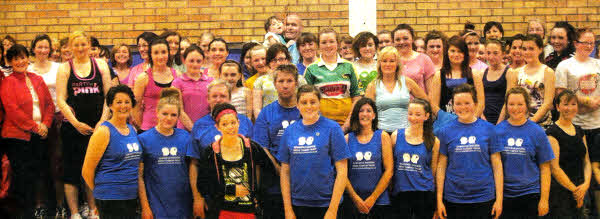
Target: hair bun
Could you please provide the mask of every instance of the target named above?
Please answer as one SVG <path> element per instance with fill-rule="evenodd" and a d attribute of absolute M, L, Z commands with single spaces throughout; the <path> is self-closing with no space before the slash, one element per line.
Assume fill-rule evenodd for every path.
<path fill-rule="evenodd" d="M 178 89 L 170 87 L 171 88 L 163 88 L 160 93 L 160 98 L 165 98 L 172 97 L 178 99 L 179 99 L 180 95 L 180 93 Z"/>

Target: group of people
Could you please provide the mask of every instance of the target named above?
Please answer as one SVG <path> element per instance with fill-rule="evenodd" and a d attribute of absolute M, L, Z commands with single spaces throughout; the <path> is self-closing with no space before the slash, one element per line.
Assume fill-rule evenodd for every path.
<path fill-rule="evenodd" d="M 296 14 L 283 19 L 271 17 L 265 21 L 265 41 L 244 43 L 239 61 L 229 60 L 228 42 L 209 33 L 203 34 L 197 45 L 174 31 L 165 31 L 160 35 L 145 31 L 136 40 L 142 63 L 132 66 L 132 47 L 116 44 L 110 52 L 85 32 L 75 31 L 58 45 L 46 34 L 37 35 L 28 49 L 7 35 L 1 48 L 1 117 L 2 156 L 11 164 L 2 168 L 3 174 L 12 176 L 8 195 L 0 198 L 17 204 L 16 208 L 3 207 L 0 211 L 10 217 L 41 218 L 48 216 L 49 203 L 54 203 L 56 216 L 74 218 L 223 218 L 538 218 L 581 218 L 586 195 L 600 201 L 600 194 L 589 192 L 590 186 L 600 182 L 600 91 L 598 87 L 600 63 L 593 55 L 596 40 L 593 32 L 587 28 L 576 29 L 566 22 L 557 22 L 546 38 L 545 24 L 537 20 L 529 22 L 527 33 L 505 38 L 501 22 L 487 22 L 481 35 L 469 23 L 465 30 L 449 38 L 439 31 L 432 31 L 419 39 L 410 25 L 400 24 L 393 31 L 361 32 L 353 38 L 341 35 L 331 28 L 322 28 L 318 34 L 304 32 L 301 18 Z"/>

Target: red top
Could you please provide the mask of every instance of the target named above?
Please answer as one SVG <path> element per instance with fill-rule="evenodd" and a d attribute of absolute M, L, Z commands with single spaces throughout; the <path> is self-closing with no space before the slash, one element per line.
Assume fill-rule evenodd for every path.
<path fill-rule="evenodd" d="M 1 101 L 5 111 L 1 134 L 3 138 L 14 138 L 29 141 L 32 132 L 37 132 L 38 126 L 33 119 L 33 102 L 32 97 L 26 82 L 25 74 L 15 72 L 4 78 L 0 84 L 0 92 L 2 95 Z M 41 76 L 27 72 L 27 75 L 39 98 L 39 106 L 42 118 L 41 121 L 46 127 L 50 127 L 54 114 L 54 105 L 48 89 Z"/>

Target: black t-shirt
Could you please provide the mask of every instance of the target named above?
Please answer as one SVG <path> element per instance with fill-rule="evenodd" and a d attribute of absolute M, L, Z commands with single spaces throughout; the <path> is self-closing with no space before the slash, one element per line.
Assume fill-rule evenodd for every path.
<path fill-rule="evenodd" d="M 243 140 L 243 145 L 239 146 L 244 148 L 242 158 L 236 161 L 229 161 L 223 160 L 220 153 L 214 153 L 213 147 L 207 147 L 203 153 L 203 157 L 200 161 L 201 172 L 205 173 L 205 175 L 199 175 L 198 178 L 199 187 L 208 192 L 209 199 L 214 205 L 209 207 L 219 210 L 224 210 L 237 212 L 252 213 L 256 212 L 257 197 L 259 188 L 258 181 L 259 177 L 257 167 L 263 168 L 269 160 L 264 151 L 257 142 L 251 141 L 249 148 Z M 242 185 L 249 189 L 250 195 L 243 197 L 236 197 L 235 185 Z"/>

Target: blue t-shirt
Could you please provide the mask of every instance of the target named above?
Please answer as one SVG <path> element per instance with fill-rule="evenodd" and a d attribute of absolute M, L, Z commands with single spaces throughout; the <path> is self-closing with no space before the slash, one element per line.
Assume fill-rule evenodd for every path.
<path fill-rule="evenodd" d="M 135 129 L 131 125 L 127 125 L 129 129 L 129 134 L 125 136 L 120 133 L 110 122 L 104 121 L 102 125 L 108 127 L 110 132 L 110 139 L 105 151 L 95 170 L 95 177 L 94 181 L 95 187 L 92 193 L 96 199 L 103 200 L 128 200 L 137 198 L 138 190 L 138 169 L 142 150 L 139 143 Z"/>
<path fill-rule="evenodd" d="M 300 111 L 296 107 L 286 108 L 281 106 L 277 100 L 262 109 L 253 128 L 253 140 L 268 150 L 275 157 L 279 148 L 280 139 L 283 134 L 285 129 L 290 125 L 301 119 Z M 262 172 L 263 178 L 267 177 L 273 180 L 268 189 L 266 188 L 268 194 L 281 194 L 279 179 L 279 175 L 272 171 L 267 172 Z"/>
<path fill-rule="evenodd" d="M 415 191 L 434 191 L 434 180 L 431 167 L 432 153 L 423 143 L 416 145 L 411 144 L 406 141 L 405 134 L 405 129 L 398 129 L 397 134 L 396 143 L 394 147 L 394 165 L 393 188 L 394 196 L 400 192 Z"/>
<path fill-rule="evenodd" d="M 197 140 L 199 144 L 200 148 L 196 151 L 199 158 L 204 148 L 208 147 L 212 143 L 221 137 L 221 133 L 217 129 L 214 121 L 210 114 L 197 120 L 194 125 L 192 131 L 193 138 Z M 250 119 L 244 115 L 238 113 L 237 115 L 239 122 L 239 128 L 238 133 L 243 135 L 249 138 L 252 138 L 252 123 Z"/>
<path fill-rule="evenodd" d="M 495 127 L 487 121 L 477 119 L 475 122 L 467 124 L 462 123 L 457 120 L 451 122 L 439 131 L 438 139 L 440 140 L 440 153 L 448 157 L 444 188 L 444 199 L 454 203 L 477 203 L 489 201 L 495 198 L 495 184 L 491 162 L 490 155 L 496 153 L 503 151 L 503 147 L 497 143 L 495 131 Z"/>
<path fill-rule="evenodd" d="M 341 127 L 334 121 L 321 116 L 317 122 L 311 125 L 304 125 L 301 120 L 290 125 L 284 132 L 278 152 L 277 158 L 280 162 L 289 164 L 290 168 L 290 185 L 292 204 L 297 206 L 320 207 L 325 207 L 329 206 L 336 176 L 335 166 L 335 162 L 348 158 L 351 156 Z"/>
<path fill-rule="evenodd" d="M 352 132 L 348 133 L 348 145 L 350 152 L 354 156 L 349 158 L 348 163 L 348 178 L 351 183 L 354 190 L 363 200 L 369 197 L 374 191 L 384 172 L 382 157 L 382 149 L 381 130 L 376 130 L 369 142 L 363 144 L 358 141 L 356 135 Z M 375 204 L 378 205 L 391 205 L 387 188 L 378 198 Z"/>
<path fill-rule="evenodd" d="M 296 65 L 298 72 L 299 75 L 304 75 L 305 69 L 306 71 L 306 66 L 301 62 L 297 63 Z"/>
<path fill-rule="evenodd" d="M 504 147 L 504 151 L 501 153 L 502 157 L 504 173 L 504 197 L 515 197 L 535 193 L 540 193 L 540 178 L 539 165 L 555 158 L 550 144 L 544 130 L 537 123 L 528 120 L 523 125 L 517 126 L 513 126 L 506 119 L 496 126 L 499 143 Z"/>
<path fill-rule="evenodd" d="M 182 218 L 189 218 L 192 214 L 192 196 L 189 182 L 188 167 L 185 160 L 187 152 L 192 146 L 192 139 L 189 133 L 181 129 L 175 128 L 173 134 L 169 136 L 165 136 L 158 132 L 155 127 L 139 135 L 139 140 L 143 149 L 142 160 L 144 164 L 144 179 L 147 197 L 152 212 L 156 218 L 169 218 L 173 219 Z"/>
<path fill-rule="evenodd" d="M 440 109 L 437 113 L 437 117 L 433 124 L 434 134 L 437 136 L 439 132 L 439 130 L 447 125 L 452 121 L 457 119 L 457 117 L 455 114 L 451 113 L 445 111 Z"/>

